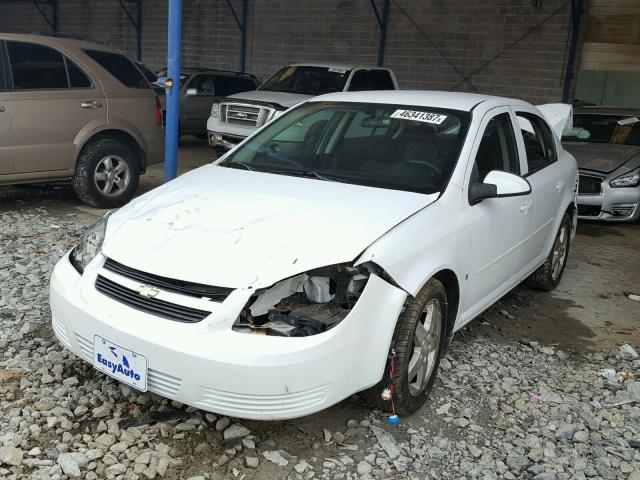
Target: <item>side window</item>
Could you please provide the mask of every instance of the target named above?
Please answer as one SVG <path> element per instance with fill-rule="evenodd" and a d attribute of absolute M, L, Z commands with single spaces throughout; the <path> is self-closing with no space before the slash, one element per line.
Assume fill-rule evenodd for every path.
<path fill-rule="evenodd" d="M 13 78 L 13 88 L 19 90 L 29 90 L 38 89 L 43 90 L 68 88 L 67 74 L 63 55 L 55 50 L 46 46 L 22 42 L 8 41 L 6 44 L 9 57 L 9 62 Z"/>
<path fill-rule="evenodd" d="M 516 174 L 520 174 L 519 160 L 516 141 L 510 115 L 507 112 L 494 116 L 487 124 L 483 136 L 476 155 L 474 170 L 474 175 L 479 175 L 472 181 L 478 181 L 482 182 L 488 173 L 493 170 L 498 170 Z"/>
<path fill-rule="evenodd" d="M 68 73 L 70 88 L 90 88 L 92 84 L 91 80 L 87 76 L 74 62 L 69 59 L 65 57 L 65 61 Z"/>
<path fill-rule="evenodd" d="M 516 116 L 520 127 L 524 142 L 527 157 L 528 173 L 537 171 L 556 161 L 557 156 L 553 134 L 544 120 L 536 115 L 524 112 L 517 112 Z"/>
<path fill-rule="evenodd" d="M 390 72 L 386 70 L 369 70 L 369 81 L 371 90 L 394 90 L 395 88 Z"/>
<path fill-rule="evenodd" d="M 212 96 L 216 94 L 214 90 L 214 76 L 210 75 L 196 75 L 191 81 L 188 86 L 188 88 L 195 88 L 198 96 Z"/>
<path fill-rule="evenodd" d="M 370 90 L 369 86 L 369 82 L 368 75 L 366 70 L 357 70 L 353 75 L 351 79 L 348 91 L 363 91 Z"/>
<path fill-rule="evenodd" d="M 256 89 L 256 85 L 251 79 L 226 75 L 219 75 L 215 77 L 215 86 L 216 94 L 223 97 L 242 92 L 254 90 Z"/>
<path fill-rule="evenodd" d="M 132 88 L 150 88 L 145 78 L 135 65 L 124 55 L 115 53 L 95 50 L 84 50 L 87 55 L 112 75 L 121 83 L 127 87 Z"/>

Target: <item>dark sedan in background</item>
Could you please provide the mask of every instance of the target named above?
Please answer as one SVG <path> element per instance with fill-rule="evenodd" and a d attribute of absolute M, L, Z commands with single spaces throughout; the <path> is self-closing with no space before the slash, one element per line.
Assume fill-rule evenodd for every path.
<path fill-rule="evenodd" d="M 640 109 L 634 109 L 603 107 L 581 107 L 574 110 L 573 129 L 565 134 L 562 139 L 565 149 L 575 156 L 579 169 L 579 181 L 578 210 L 580 218 L 609 221 L 637 221 L 640 217 Z"/>

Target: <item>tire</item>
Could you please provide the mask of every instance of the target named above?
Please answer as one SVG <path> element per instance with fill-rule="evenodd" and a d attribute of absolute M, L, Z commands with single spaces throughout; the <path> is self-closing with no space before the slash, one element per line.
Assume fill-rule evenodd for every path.
<path fill-rule="evenodd" d="M 569 253 L 571 238 L 571 218 L 566 212 L 563 217 L 550 252 L 544 263 L 525 280 L 525 285 L 533 289 L 545 291 L 552 291 L 559 283 L 564 271 Z"/>
<path fill-rule="evenodd" d="M 382 379 L 378 384 L 363 392 L 362 395 L 368 403 L 383 410 L 391 411 L 391 402 L 382 399 L 381 394 L 390 384 L 390 362 L 394 361 L 393 396 L 392 400 L 397 414 L 402 415 L 414 413 L 425 403 L 435 381 L 441 357 L 446 350 L 447 300 L 445 288 L 441 282 L 432 278 L 408 304 L 398 320 L 392 342 L 392 348 L 396 356 L 388 362 Z M 414 368 L 421 358 L 426 358 L 420 378 L 415 374 L 409 379 L 409 369 L 420 372 L 420 368 Z M 420 342 L 417 333 L 426 331 L 425 342 Z M 421 349 L 428 354 L 422 357 L 417 349 Z M 426 330 L 425 325 L 430 317 L 430 328 Z"/>
<path fill-rule="evenodd" d="M 78 159 L 72 181 L 74 191 L 81 201 L 91 206 L 99 208 L 117 208 L 129 202 L 133 197 L 138 187 L 140 172 L 140 166 L 138 157 L 126 143 L 113 139 L 106 138 L 94 141 L 85 146 Z"/>

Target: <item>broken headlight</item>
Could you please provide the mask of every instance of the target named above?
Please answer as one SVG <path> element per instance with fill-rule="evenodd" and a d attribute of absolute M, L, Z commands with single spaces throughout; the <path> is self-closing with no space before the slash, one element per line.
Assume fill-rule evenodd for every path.
<path fill-rule="evenodd" d="M 72 264 L 81 275 L 86 267 L 100 251 L 104 240 L 106 228 L 110 212 L 106 212 L 105 216 L 84 232 L 78 244 L 70 253 L 70 260 Z"/>
<path fill-rule="evenodd" d="M 250 333 L 291 337 L 309 336 L 324 332 L 334 327 L 347 316 L 357 301 L 375 267 L 371 265 L 364 265 L 357 267 L 340 264 L 317 269 L 285 279 L 268 288 L 257 291 L 251 298 L 234 325 L 234 330 Z"/>
<path fill-rule="evenodd" d="M 637 186 L 640 182 L 640 167 L 625 174 L 621 175 L 610 181 L 610 186 L 616 188 L 633 187 Z"/>

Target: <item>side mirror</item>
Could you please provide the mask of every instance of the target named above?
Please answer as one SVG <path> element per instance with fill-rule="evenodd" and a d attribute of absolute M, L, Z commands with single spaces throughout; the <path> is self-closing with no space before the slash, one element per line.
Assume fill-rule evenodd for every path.
<path fill-rule="evenodd" d="M 526 195 L 531 192 L 531 187 L 527 180 L 517 175 L 499 170 L 493 170 L 487 175 L 482 183 L 472 183 L 469 188 L 469 204 L 474 205 L 488 198 L 495 198 Z"/>
<path fill-rule="evenodd" d="M 185 93 L 186 96 L 197 96 L 198 93 L 196 88 L 188 88 Z"/>

